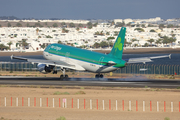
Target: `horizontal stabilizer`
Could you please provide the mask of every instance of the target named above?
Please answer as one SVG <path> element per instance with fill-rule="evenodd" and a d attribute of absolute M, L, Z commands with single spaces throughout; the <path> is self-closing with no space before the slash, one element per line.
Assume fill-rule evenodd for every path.
<path fill-rule="evenodd" d="M 169 57 L 171 60 L 171 54 L 169 55 L 160 56 L 148 57 L 135 58 L 131 58 L 124 61 L 127 61 L 128 64 L 135 63 L 140 63 L 153 62 L 152 59 L 165 58 Z"/>

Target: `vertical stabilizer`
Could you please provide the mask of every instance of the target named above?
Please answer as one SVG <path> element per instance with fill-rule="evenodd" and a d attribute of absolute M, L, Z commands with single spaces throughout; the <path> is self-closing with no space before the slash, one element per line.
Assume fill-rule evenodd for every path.
<path fill-rule="evenodd" d="M 114 45 L 111 51 L 108 55 L 109 55 L 116 58 L 122 59 L 123 49 L 125 37 L 126 29 L 125 27 L 122 27 L 119 33 L 115 43 L 114 44 Z"/>

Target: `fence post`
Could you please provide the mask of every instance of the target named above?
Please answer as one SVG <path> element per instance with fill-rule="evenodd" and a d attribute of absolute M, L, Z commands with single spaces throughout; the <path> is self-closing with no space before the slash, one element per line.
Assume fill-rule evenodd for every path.
<path fill-rule="evenodd" d="M 30 98 L 28 98 L 28 107 L 30 107 Z"/>
<path fill-rule="evenodd" d="M 42 107 L 42 98 L 40 98 L 40 107 Z"/>
<path fill-rule="evenodd" d="M 65 99 L 65 108 L 67 108 L 67 99 Z"/>
<path fill-rule="evenodd" d="M 136 99 L 136 111 L 138 111 L 138 101 Z"/>
<path fill-rule="evenodd" d="M 34 107 L 36 107 L 36 97 L 34 97 Z"/>
<path fill-rule="evenodd" d="M 72 99 L 72 109 L 73 107 L 73 97 Z"/>
<path fill-rule="evenodd" d="M 85 108 L 85 98 L 84 100 L 84 110 Z"/>
<path fill-rule="evenodd" d="M 60 97 L 59 99 L 59 108 L 60 106 Z"/>
<path fill-rule="evenodd" d="M 102 101 L 103 105 L 103 111 L 104 109 L 104 100 Z"/>
<path fill-rule="evenodd" d="M 111 100 L 109 100 L 109 110 L 111 110 Z"/>
<path fill-rule="evenodd" d="M 5 98 L 5 108 L 6 106 L 6 96 Z"/>
<path fill-rule="evenodd" d="M 18 96 L 16 99 L 16 105 L 18 108 Z"/>
<path fill-rule="evenodd" d="M 77 107 L 79 110 L 79 99 L 77 99 Z"/>
<path fill-rule="evenodd" d="M 47 108 L 48 106 L 48 97 L 47 99 Z"/>
<path fill-rule="evenodd" d="M 159 112 L 159 102 L 157 100 L 157 112 Z"/>
<path fill-rule="evenodd" d="M 166 112 L 166 102 L 164 100 L 164 112 Z"/>
<path fill-rule="evenodd" d="M 11 98 L 11 107 L 12 105 L 12 96 Z"/>
<path fill-rule="evenodd" d="M 179 113 L 180 111 L 180 100 L 179 102 Z"/>
<path fill-rule="evenodd" d="M 145 111 L 145 101 L 143 101 L 143 111 Z"/>
<path fill-rule="evenodd" d="M 24 106 L 24 98 L 22 96 L 22 106 Z"/>
<path fill-rule="evenodd" d="M 129 101 L 129 111 L 131 111 L 131 101 Z"/>
<path fill-rule="evenodd" d="M 122 108 L 124 112 L 124 100 L 122 100 Z"/>
<path fill-rule="evenodd" d="M 173 102 L 171 102 L 171 112 L 173 112 Z"/>
<path fill-rule="evenodd" d="M 118 110 L 117 105 L 117 99 L 116 102 L 116 110 Z"/>
<path fill-rule="evenodd" d="M 97 111 L 98 109 L 98 98 L 97 100 Z"/>
<path fill-rule="evenodd" d="M 53 99 L 53 109 L 54 107 L 54 97 Z"/>
<path fill-rule="evenodd" d="M 90 109 L 92 109 L 92 100 L 90 98 Z"/>

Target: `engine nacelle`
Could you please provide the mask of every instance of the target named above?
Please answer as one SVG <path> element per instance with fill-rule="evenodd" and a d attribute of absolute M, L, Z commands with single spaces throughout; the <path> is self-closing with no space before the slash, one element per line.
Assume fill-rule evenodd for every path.
<path fill-rule="evenodd" d="M 39 71 L 42 73 L 49 73 L 53 70 L 54 66 L 49 65 L 48 67 L 46 64 L 41 64 L 40 62 L 37 66 Z"/>

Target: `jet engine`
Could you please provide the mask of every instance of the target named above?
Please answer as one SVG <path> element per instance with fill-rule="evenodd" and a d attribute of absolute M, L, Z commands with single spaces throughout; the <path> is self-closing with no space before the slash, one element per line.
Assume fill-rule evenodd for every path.
<path fill-rule="evenodd" d="M 48 67 L 46 64 L 41 64 L 40 62 L 37 66 L 39 71 L 42 73 L 49 73 L 53 70 L 54 66 L 49 65 Z"/>

